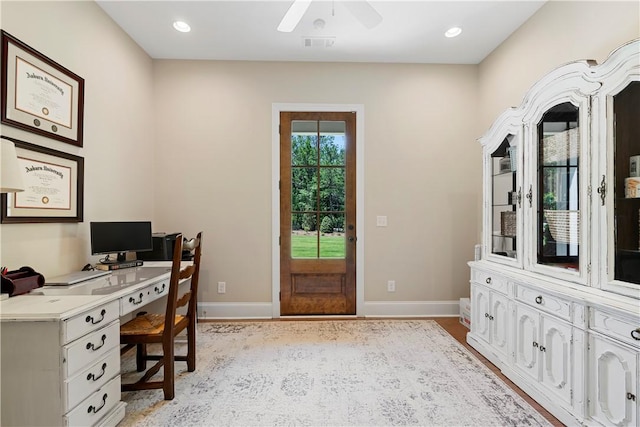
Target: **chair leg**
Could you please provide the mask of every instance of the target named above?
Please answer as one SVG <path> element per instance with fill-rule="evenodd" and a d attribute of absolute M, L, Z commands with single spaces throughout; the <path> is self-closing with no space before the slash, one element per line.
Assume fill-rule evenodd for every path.
<path fill-rule="evenodd" d="M 136 364 L 137 370 L 138 372 L 142 372 L 146 370 L 147 363 L 147 349 L 146 344 L 137 344 L 136 355 Z"/>
<path fill-rule="evenodd" d="M 175 395 L 174 378 L 175 373 L 174 348 L 174 344 L 171 336 L 171 342 L 164 342 L 163 345 L 164 371 L 163 373 L 164 377 L 163 382 L 164 400 L 173 400 Z"/>
<path fill-rule="evenodd" d="M 187 367 L 189 372 L 195 371 L 196 367 L 196 328 L 195 319 L 193 316 L 187 328 Z"/>

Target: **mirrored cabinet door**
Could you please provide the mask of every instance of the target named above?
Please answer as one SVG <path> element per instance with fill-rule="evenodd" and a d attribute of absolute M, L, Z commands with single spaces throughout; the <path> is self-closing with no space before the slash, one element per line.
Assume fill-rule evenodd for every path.
<path fill-rule="evenodd" d="M 614 243 L 614 280 L 631 284 L 640 285 L 640 82 L 636 81 L 630 83 L 627 87 L 613 97 L 613 136 L 614 152 L 613 156 L 615 180 L 613 189 L 614 217 L 613 225 Z"/>
<path fill-rule="evenodd" d="M 577 272 L 580 268 L 581 245 L 580 224 L 582 217 L 580 207 L 582 171 L 580 169 L 580 143 L 581 139 L 579 123 L 580 112 L 578 107 L 570 102 L 565 102 L 548 109 L 543 115 L 537 126 L 537 168 L 535 176 L 536 198 L 530 204 L 535 213 L 536 256 L 537 264 Z"/>
<path fill-rule="evenodd" d="M 491 196 L 490 217 L 492 231 L 490 244 L 491 254 L 506 261 L 510 259 L 515 260 L 519 259 L 518 250 L 519 240 L 518 236 L 521 228 L 518 204 L 521 199 L 521 191 L 519 191 L 517 138 L 513 133 L 504 138 L 499 146 L 490 155 Z"/>

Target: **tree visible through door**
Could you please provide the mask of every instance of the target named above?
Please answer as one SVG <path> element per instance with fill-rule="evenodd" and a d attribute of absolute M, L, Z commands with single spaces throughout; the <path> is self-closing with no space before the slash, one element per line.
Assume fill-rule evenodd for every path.
<path fill-rule="evenodd" d="M 280 118 L 280 233 L 281 315 L 344 314 L 355 314 L 356 207 L 355 202 L 355 112 L 282 112 Z"/>

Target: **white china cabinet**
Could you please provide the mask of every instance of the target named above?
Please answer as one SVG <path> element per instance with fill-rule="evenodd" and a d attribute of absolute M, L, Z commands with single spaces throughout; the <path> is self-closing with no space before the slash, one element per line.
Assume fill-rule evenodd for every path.
<path fill-rule="evenodd" d="M 472 322 L 467 341 L 501 369 L 503 373 L 567 425 L 637 426 L 640 421 L 640 229 L 640 40 L 634 40 L 615 50 L 605 62 L 580 61 L 560 66 L 531 87 L 520 106 L 503 112 L 480 142 L 483 147 L 483 234 L 481 259 L 470 263 Z"/>

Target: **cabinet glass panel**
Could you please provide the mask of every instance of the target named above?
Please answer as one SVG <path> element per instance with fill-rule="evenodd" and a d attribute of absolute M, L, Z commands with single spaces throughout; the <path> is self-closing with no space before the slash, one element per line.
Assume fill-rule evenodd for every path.
<path fill-rule="evenodd" d="M 579 108 L 568 102 L 553 107 L 546 112 L 538 125 L 538 162 L 537 177 L 538 181 L 537 220 L 537 255 L 538 263 L 577 271 L 579 267 L 579 251 L 580 247 L 579 224 L 580 220 L 579 199 L 579 187 L 580 181 L 579 168 L 580 139 L 578 118 Z"/>
<path fill-rule="evenodd" d="M 614 160 L 615 186 L 614 190 L 615 240 L 615 279 L 629 283 L 640 284 L 640 137 L 640 82 L 635 81 L 614 97 L 614 131 L 615 151 Z"/>
<path fill-rule="evenodd" d="M 516 186 L 517 171 L 516 170 L 517 160 L 516 147 L 511 146 L 514 136 L 509 134 L 503 141 L 499 148 L 491 154 L 492 194 L 492 253 L 501 256 L 512 258 L 517 258 L 516 243 L 517 226 L 516 205 L 517 201 Z"/>

